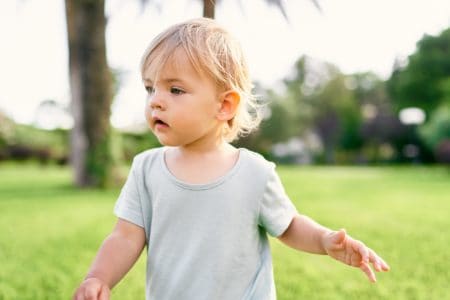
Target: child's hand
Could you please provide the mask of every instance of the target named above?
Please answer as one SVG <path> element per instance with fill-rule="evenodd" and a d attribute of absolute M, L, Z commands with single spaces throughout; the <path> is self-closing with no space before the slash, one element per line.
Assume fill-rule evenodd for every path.
<path fill-rule="evenodd" d="M 72 299 L 75 300 L 110 300 L 110 289 L 107 284 L 96 278 L 89 278 L 84 281 L 76 291 Z"/>
<path fill-rule="evenodd" d="M 354 239 L 347 234 L 344 229 L 338 231 L 329 233 L 324 236 L 322 241 L 324 249 L 328 255 L 348 265 L 360 268 L 368 277 L 371 282 L 376 282 L 375 272 L 369 267 L 371 262 L 376 272 L 384 271 L 388 271 L 389 267 L 384 260 L 380 257 L 371 249 L 366 246 L 360 241 Z"/>

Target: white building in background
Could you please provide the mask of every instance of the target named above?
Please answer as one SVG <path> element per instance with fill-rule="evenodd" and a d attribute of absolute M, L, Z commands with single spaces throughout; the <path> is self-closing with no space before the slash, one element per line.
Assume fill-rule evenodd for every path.
<path fill-rule="evenodd" d="M 291 139 L 284 143 L 278 143 L 272 146 L 272 151 L 273 155 L 279 159 L 284 160 L 298 164 L 309 164 L 313 163 L 314 157 L 315 154 L 320 152 L 323 150 L 323 146 L 318 136 L 312 132 L 308 132 L 303 138 L 295 137 Z"/>

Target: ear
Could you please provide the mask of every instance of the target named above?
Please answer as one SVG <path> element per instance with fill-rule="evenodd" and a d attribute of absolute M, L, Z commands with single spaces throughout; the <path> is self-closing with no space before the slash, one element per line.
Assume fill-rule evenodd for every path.
<path fill-rule="evenodd" d="M 236 114 L 240 101 L 240 97 L 239 93 L 233 90 L 228 90 L 220 95 L 219 99 L 220 101 L 220 105 L 219 110 L 217 114 L 217 118 L 222 121 L 228 121 L 232 119 L 233 119 Z"/>

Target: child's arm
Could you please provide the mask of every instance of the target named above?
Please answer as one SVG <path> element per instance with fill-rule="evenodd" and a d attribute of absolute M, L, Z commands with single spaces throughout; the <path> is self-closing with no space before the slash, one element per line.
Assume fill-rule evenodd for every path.
<path fill-rule="evenodd" d="M 136 225 L 121 219 L 119 219 L 113 231 L 105 240 L 100 248 L 94 261 L 91 266 L 87 276 L 75 293 L 73 297 L 74 300 L 93 299 L 109 299 L 110 288 L 111 290 L 130 269 L 139 257 L 145 245 L 145 233 L 144 229 Z"/>
<path fill-rule="evenodd" d="M 317 254 L 326 254 L 348 265 L 360 268 L 368 277 L 373 282 L 377 281 L 375 275 L 369 265 L 371 262 L 376 271 L 388 271 L 389 267 L 374 251 L 367 247 L 360 241 L 354 239 L 347 234 L 344 230 L 334 231 L 322 226 L 306 216 L 300 215 L 296 215 L 287 229 L 279 238 L 285 244 L 295 249 Z"/>

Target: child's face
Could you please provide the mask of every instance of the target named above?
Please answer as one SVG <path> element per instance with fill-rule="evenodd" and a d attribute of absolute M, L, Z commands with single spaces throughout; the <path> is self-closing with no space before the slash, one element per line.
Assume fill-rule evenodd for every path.
<path fill-rule="evenodd" d="M 220 102 L 218 98 L 218 91 L 213 80 L 195 70 L 184 52 L 178 49 L 158 74 L 157 78 L 152 78 L 151 67 L 144 71 L 144 83 L 148 92 L 148 100 L 145 113 L 147 121 L 151 129 L 162 145 L 171 146 L 185 146 L 210 141 L 215 138 L 220 138 L 221 126 L 223 126 L 216 118 L 217 114 L 220 109 Z"/>

